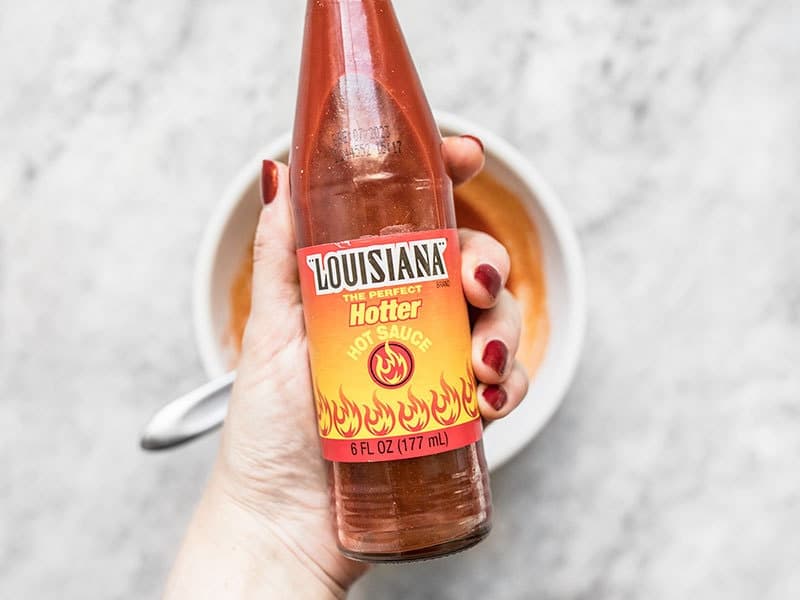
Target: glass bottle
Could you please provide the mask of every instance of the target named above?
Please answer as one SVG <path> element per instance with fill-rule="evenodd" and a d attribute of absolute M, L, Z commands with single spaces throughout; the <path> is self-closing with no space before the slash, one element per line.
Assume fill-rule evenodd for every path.
<path fill-rule="evenodd" d="M 460 280 L 460 262 L 451 184 L 442 157 L 442 140 L 423 91 L 390 0 L 308 0 L 290 168 L 294 222 L 316 406 L 325 457 L 330 460 L 332 492 L 340 550 L 353 559 L 375 562 L 403 561 L 435 557 L 464 549 L 486 537 L 491 526 L 491 499 L 470 357 L 469 323 Z M 436 248 L 446 248 L 447 278 L 437 271 Z M 417 262 L 401 270 L 404 247 Z"/>

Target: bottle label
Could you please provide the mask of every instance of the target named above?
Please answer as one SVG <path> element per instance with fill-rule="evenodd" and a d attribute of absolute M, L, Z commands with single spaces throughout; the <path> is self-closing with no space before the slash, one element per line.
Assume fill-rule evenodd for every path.
<path fill-rule="evenodd" d="M 339 462 L 370 462 L 420 457 L 453 450 L 479 441 L 482 431 L 475 381 L 471 365 L 471 339 L 466 306 L 461 285 L 459 244 L 456 230 L 448 229 L 390 235 L 314 246 L 297 250 L 318 426 L 324 458 Z"/>

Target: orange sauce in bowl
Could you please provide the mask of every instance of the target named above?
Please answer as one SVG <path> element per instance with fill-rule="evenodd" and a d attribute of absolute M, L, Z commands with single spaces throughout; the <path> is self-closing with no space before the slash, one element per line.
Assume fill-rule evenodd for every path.
<path fill-rule="evenodd" d="M 532 377 L 542 360 L 549 336 L 549 325 L 543 257 L 536 225 L 524 203 L 497 180 L 484 172 L 455 190 L 455 206 L 458 226 L 485 232 L 501 242 L 509 252 L 512 264 L 507 286 L 519 302 L 523 318 L 520 346 L 517 356 Z M 235 357 L 240 353 L 242 338 L 251 307 L 252 253 L 252 248 L 242 259 L 229 291 L 230 310 L 227 343 L 233 348 Z"/>

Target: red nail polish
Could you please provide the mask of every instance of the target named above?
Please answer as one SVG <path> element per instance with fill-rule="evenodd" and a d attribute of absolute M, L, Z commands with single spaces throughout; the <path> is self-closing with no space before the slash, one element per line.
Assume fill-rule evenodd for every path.
<path fill-rule="evenodd" d="M 465 134 L 460 136 L 460 137 L 472 140 L 478 144 L 480 146 L 481 152 L 485 154 L 485 150 L 483 142 L 477 137 L 473 135 L 467 134 Z"/>
<path fill-rule="evenodd" d="M 270 160 L 265 160 L 262 162 L 261 183 L 261 197 L 264 205 L 268 205 L 273 201 L 277 193 L 278 185 L 278 167 L 276 163 Z"/>
<path fill-rule="evenodd" d="M 502 279 L 499 273 L 495 268 L 488 264 L 481 264 L 476 269 L 474 275 L 475 279 L 488 291 L 492 298 L 496 298 L 501 289 L 502 283 Z"/>
<path fill-rule="evenodd" d="M 483 353 L 482 361 L 500 375 L 502 375 L 505 369 L 508 358 L 508 350 L 505 344 L 499 340 L 491 340 L 486 346 Z"/>
<path fill-rule="evenodd" d="M 489 385 L 484 389 L 483 396 L 486 401 L 497 411 L 501 410 L 505 405 L 507 401 L 507 394 L 501 385 Z"/>

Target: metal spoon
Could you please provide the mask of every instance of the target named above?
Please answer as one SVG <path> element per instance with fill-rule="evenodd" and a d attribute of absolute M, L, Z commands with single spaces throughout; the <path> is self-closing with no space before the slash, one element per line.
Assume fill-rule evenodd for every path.
<path fill-rule="evenodd" d="M 235 370 L 221 376 L 168 403 L 153 416 L 145 427 L 140 440 L 141 448 L 148 450 L 162 450 L 175 447 L 212 431 L 221 425 L 227 413 L 228 398 L 230 390 L 235 379 Z"/>

